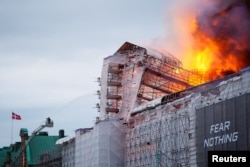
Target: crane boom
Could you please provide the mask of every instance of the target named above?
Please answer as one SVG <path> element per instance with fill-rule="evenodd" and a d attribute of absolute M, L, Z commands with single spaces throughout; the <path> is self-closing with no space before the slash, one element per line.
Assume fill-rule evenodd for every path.
<path fill-rule="evenodd" d="M 48 117 L 45 122 L 45 123 L 42 124 L 36 129 L 32 132 L 32 135 L 30 139 L 33 137 L 43 129 L 46 127 L 53 127 L 53 121 Z"/>
<path fill-rule="evenodd" d="M 50 117 L 46 118 L 46 121 L 44 122 L 37 128 L 32 132 L 32 134 L 29 138 L 27 142 L 25 144 L 23 148 L 22 146 L 19 150 L 19 152 L 15 158 L 12 162 L 10 166 L 13 167 L 15 166 L 15 164 L 20 156 L 23 154 L 26 148 L 26 147 L 31 141 L 40 131 L 46 127 L 53 127 L 54 125 L 54 124 Z M 20 135 L 22 135 L 21 133 Z"/>

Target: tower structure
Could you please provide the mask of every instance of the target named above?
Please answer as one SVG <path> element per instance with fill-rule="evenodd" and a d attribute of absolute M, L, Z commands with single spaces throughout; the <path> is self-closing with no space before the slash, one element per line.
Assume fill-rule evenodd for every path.
<path fill-rule="evenodd" d="M 182 68 L 182 63 L 169 53 L 165 54 L 127 42 L 125 42 L 113 55 L 105 58 L 103 63 L 102 74 L 100 81 L 101 85 L 101 91 L 98 93 L 100 97 L 100 104 L 97 105 L 100 107 L 100 119 L 104 119 L 110 117 L 117 117 L 129 120 L 129 114 L 132 109 L 145 103 L 172 93 L 183 90 L 202 83 L 205 81 L 199 73 L 195 72 L 189 71 Z"/>
<path fill-rule="evenodd" d="M 28 140 L 28 130 L 25 128 L 21 128 L 20 130 L 21 144 L 21 148 L 19 160 L 20 161 L 19 166 L 20 167 L 28 167 L 27 159 L 26 146 L 26 140 Z"/>

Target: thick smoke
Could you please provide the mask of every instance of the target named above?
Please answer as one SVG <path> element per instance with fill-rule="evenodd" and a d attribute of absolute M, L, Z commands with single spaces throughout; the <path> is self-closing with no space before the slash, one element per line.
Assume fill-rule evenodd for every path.
<path fill-rule="evenodd" d="M 218 49 L 214 53 L 214 57 L 210 65 L 209 76 L 217 77 L 226 75 L 237 71 L 250 65 L 250 4 L 250 0 L 210 0 L 210 5 L 205 6 L 199 13 L 196 18 L 197 24 L 197 28 L 193 35 L 194 35 L 195 42 L 198 46 L 200 50 L 208 44 L 201 42 L 203 38 L 209 39 L 216 45 Z M 234 65 L 234 67 L 225 65 L 226 63 L 230 63 Z"/>

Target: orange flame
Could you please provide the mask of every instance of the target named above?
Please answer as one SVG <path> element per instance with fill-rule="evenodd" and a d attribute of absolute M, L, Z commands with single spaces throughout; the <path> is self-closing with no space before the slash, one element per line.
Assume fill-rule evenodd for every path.
<path fill-rule="evenodd" d="M 194 68 L 203 73 L 211 80 L 220 77 L 222 77 L 227 74 L 230 73 L 238 71 L 238 69 L 237 56 L 230 53 L 228 55 L 222 56 L 223 52 L 221 52 L 221 47 L 225 47 L 227 46 L 226 41 L 218 41 L 207 36 L 197 28 L 196 28 L 193 33 L 194 39 L 193 43 L 193 47 L 190 54 L 191 54 L 194 61 Z"/>
<path fill-rule="evenodd" d="M 195 21 L 191 21 L 192 25 L 189 25 L 189 34 L 192 34 L 192 38 L 189 38 L 189 41 L 186 41 L 187 44 L 186 49 L 182 55 L 181 60 L 183 63 L 184 67 L 190 70 L 198 70 L 199 72 L 203 74 L 210 80 L 222 77 L 227 74 L 230 73 L 238 71 L 238 69 L 237 56 L 236 56 L 232 54 L 228 54 L 224 60 L 222 53 L 221 52 L 221 47 L 223 47 L 227 46 L 226 41 L 219 41 L 211 38 L 201 31 L 200 31 L 196 21 L 194 18 Z"/>
<path fill-rule="evenodd" d="M 215 1 L 204 0 L 200 1 L 191 0 L 194 4 L 189 5 L 183 2 L 182 5 L 178 4 L 172 9 L 173 13 L 172 17 L 175 24 L 172 30 L 173 34 L 170 35 L 166 41 L 166 48 L 173 48 L 171 52 L 180 59 L 183 64 L 183 67 L 190 70 L 197 70 L 210 80 L 216 79 L 235 72 L 250 65 L 250 50 L 249 46 L 250 40 L 250 36 L 248 32 L 250 27 L 250 4 L 244 0 L 234 1 L 225 1 L 221 0 Z M 174 42 L 176 45 L 171 46 Z"/>

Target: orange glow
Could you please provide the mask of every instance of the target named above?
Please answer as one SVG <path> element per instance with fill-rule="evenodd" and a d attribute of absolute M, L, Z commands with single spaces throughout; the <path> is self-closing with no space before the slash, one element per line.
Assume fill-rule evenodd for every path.
<path fill-rule="evenodd" d="M 178 68 L 173 71 L 177 74 L 181 73 L 180 72 Z"/>
<path fill-rule="evenodd" d="M 221 47 L 225 47 L 225 42 L 227 47 L 227 41 L 221 41 L 215 40 L 209 37 L 205 34 L 199 30 L 197 23 L 194 18 L 191 18 L 191 21 L 190 21 L 188 26 L 183 26 L 182 24 L 182 27 L 186 27 L 186 33 L 192 34 L 192 37 L 186 38 L 185 45 L 187 45 L 183 48 L 185 48 L 184 53 L 182 53 L 181 60 L 184 66 L 184 68 L 186 68 L 190 70 L 197 70 L 201 73 L 203 74 L 210 80 L 222 77 L 228 73 L 236 72 L 238 70 L 237 65 L 237 60 L 235 55 L 226 55 L 227 59 L 224 59 L 224 58 L 221 52 Z"/>
<path fill-rule="evenodd" d="M 250 65 L 249 32 L 249 24 L 244 24 L 249 22 L 249 4 L 244 2 L 238 3 L 235 1 L 218 1 L 202 0 L 200 1 L 184 1 L 180 3 L 176 2 L 168 11 L 166 15 L 167 31 L 163 47 L 168 50 L 182 62 L 183 68 L 192 71 L 197 71 L 203 74 L 207 80 L 212 80 L 223 77 L 226 75 L 234 73 Z"/>
<path fill-rule="evenodd" d="M 164 45 L 160 45 L 168 50 L 182 62 L 183 68 L 193 72 L 199 71 L 206 81 L 217 79 L 239 71 L 239 70 L 250 66 L 250 54 L 249 43 L 250 39 L 249 32 L 249 21 L 250 21 L 249 14 L 250 14 L 249 3 L 242 1 L 239 3 L 235 1 L 215 1 L 207 0 L 195 1 L 191 0 L 191 1 L 176 2 L 171 8 L 168 7 L 166 17 L 166 21 L 168 28 L 166 28 L 166 36 L 163 41 Z"/>
<path fill-rule="evenodd" d="M 211 68 L 211 66 L 214 61 L 217 50 L 218 52 L 218 47 L 211 40 L 207 39 L 202 34 L 198 36 L 197 36 L 195 40 L 197 40 L 197 43 L 194 42 L 193 44 L 194 46 L 190 50 L 188 54 L 189 56 L 190 54 L 190 59 L 192 59 L 193 63 L 192 62 L 192 67 L 202 73 L 206 74 Z M 186 63 L 184 62 L 183 62 L 184 64 Z"/>

